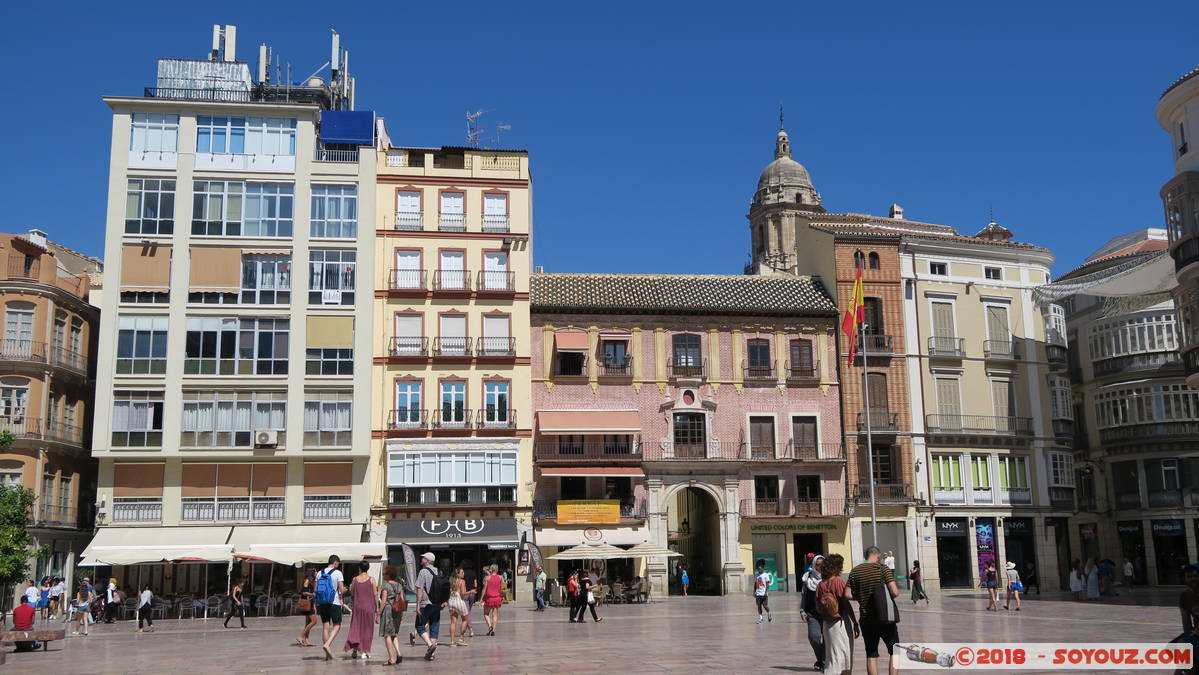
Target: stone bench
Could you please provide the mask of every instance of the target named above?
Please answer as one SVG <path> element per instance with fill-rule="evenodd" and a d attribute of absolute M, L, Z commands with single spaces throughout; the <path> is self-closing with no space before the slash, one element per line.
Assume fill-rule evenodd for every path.
<path fill-rule="evenodd" d="M 0 631 L 0 642 L 22 642 L 33 641 L 41 643 L 43 650 L 47 650 L 49 641 L 58 640 L 62 640 L 66 638 L 66 629 L 36 629 L 34 630 L 10 630 Z"/>

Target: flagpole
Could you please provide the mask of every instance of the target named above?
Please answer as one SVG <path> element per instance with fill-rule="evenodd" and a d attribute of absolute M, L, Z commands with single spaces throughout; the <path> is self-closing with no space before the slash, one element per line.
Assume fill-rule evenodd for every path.
<path fill-rule="evenodd" d="M 877 520 L 875 480 L 873 471 L 872 424 L 869 394 L 868 365 L 868 347 L 865 330 L 866 323 L 862 322 L 859 327 L 862 350 L 863 370 L 863 384 L 866 430 L 867 464 L 866 470 L 869 476 L 869 489 L 871 513 L 872 545 L 876 547 L 878 542 L 877 531 Z"/>

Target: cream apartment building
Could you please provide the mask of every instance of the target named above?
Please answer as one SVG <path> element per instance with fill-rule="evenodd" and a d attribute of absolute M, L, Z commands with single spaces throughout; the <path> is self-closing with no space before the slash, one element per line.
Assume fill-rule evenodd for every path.
<path fill-rule="evenodd" d="M 140 96 L 105 96 L 113 115 L 105 251 L 107 270 L 99 334 L 93 456 L 99 460 L 96 535 L 83 561 L 128 584 L 153 579 L 159 593 L 223 591 L 225 573 L 266 581 L 268 572 L 248 560 L 295 565 L 337 552 L 346 559 L 371 555 L 362 545 L 369 513 L 370 423 L 371 284 L 374 278 L 374 191 L 373 113 L 350 110 L 344 69 L 329 82 L 313 77 L 305 86 L 277 87 L 235 59 L 235 27 L 214 28 L 214 50 L 207 60 L 159 59 L 157 84 Z M 217 564 L 178 564 L 180 558 Z"/>
<path fill-rule="evenodd" d="M 372 485 L 372 541 L 385 541 L 392 562 L 401 563 L 400 543 L 436 553 L 440 568 L 494 563 L 518 571 L 522 538 L 531 540 L 533 414 L 530 391 L 529 293 L 531 213 L 531 187 L 527 152 L 456 147 L 422 148 L 394 144 L 380 121 L 376 195 L 375 280 L 372 388 L 373 465 L 377 479 Z"/>
<path fill-rule="evenodd" d="M 1066 564 L 1067 532 L 1065 519 L 1073 510 L 1072 404 L 1065 366 L 1064 318 L 1059 308 L 1043 309 L 1033 301 L 1032 289 L 1047 282 L 1054 258 L 1048 250 L 1011 240 L 1011 232 L 993 222 L 973 237 L 903 235 L 900 254 L 915 453 L 918 497 L 917 530 L 926 583 L 934 587 L 977 587 L 989 560 L 1001 571 L 1009 560 L 1025 574 L 1032 563 L 1045 590 L 1060 588 L 1059 567 Z"/>

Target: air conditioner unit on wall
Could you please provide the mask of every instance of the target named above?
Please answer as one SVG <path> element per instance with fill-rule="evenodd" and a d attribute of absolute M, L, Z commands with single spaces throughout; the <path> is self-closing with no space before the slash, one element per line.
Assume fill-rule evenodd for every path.
<path fill-rule="evenodd" d="M 278 430 L 259 430 L 254 432 L 255 446 L 260 447 L 272 447 L 277 446 L 278 440 Z"/>

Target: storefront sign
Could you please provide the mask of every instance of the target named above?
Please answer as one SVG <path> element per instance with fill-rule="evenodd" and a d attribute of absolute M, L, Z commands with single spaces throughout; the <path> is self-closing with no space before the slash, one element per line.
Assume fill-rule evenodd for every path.
<path fill-rule="evenodd" d="M 535 545 L 543 547 L 551 547 L 574 546 L 587 543 L 603 543 L 618 546 L 642 543 L 649 541 L 649 529 L 645 526 L 607 526 L 602 528 L 591 527 L 535 528 L 532 538 Z"/>
<path fill-rule="evenodd" d="M 785 522 L 781 523 L 750 523 L 750 533 L 772 533 L 806 531 L 817 531 L 838 530 L 838 525 L 831 523 L 813 523 L 791 522 Z"/>
<path fill-rule="evenodd" d="M 1138 521 L 1126 521 L 1117 523 L 1117 532 L 1122 535 L 1133 535 L 1140 536 L 1142 532 L 1142 524 Z"/>
<path fill-rule="evenodd" d="M 1152 531 L 1154 536 L 1171 537 L 1178 537 L 1183 536 L 1183 528 L 1182 521 L 1174 519 L 1172 520 L 1156 520 L 1152 521 Z"/>
<path fill-rule="evenodd" d="M 1010 535 L 1031 534 L 1034 529 L 1032 518 L 1016 518 L 1010 517 L 1004 519 L 1003 526 L 1006 535 Z"/>
<path fill-rule="evenodd" d="M 965 518 L 936 518 L 936 531 L 938 537 L 967 537 L 968 533 L 967 528 L 968 526 Z"/>
<path fill-rule="evenodd" d="M 620 500 L 563 500 L 558 502 L 557 509 L 557 517 L 559 525 L 584 524 L 618 524 L 620 520 Z"/>
<path fill-rule="evenodd" d="M 517 527 L 515 519 L 452 519 L 450 520 L 393 520 L 388 522 L 387 535 L 387 543 L 429 544 L 480 543 L 516 543 L 518 539 Z"/>

